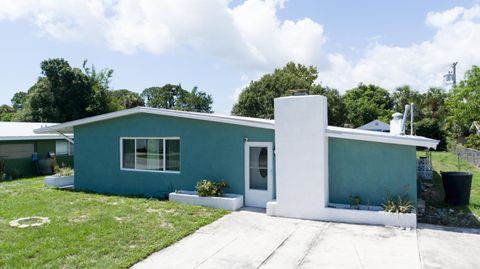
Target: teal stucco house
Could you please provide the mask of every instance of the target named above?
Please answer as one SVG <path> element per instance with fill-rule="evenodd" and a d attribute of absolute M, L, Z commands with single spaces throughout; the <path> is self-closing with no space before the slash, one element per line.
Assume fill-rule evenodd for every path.
<path fill-rule="evenodd" d="M 349 204 L 350 196 L 359 196 L 365 204 L 378 206 L 390 195 L 404 195 L 416 204 L 416 146 L 435 148 L 438 141 L 422 137 L 352 129 L 328 126 L 326 97 L 320 96 L 297 96 L 275 99 L 275 120 L 270 120 L 139 107 L 37 129 L 36 133 L 75 133 L 75 190 L 122 195 L 140 195 L 148 197 L 163 197 L 175 190 L 193 190 L 199 179 L 225 180 L 229 186 L 226 192 L 244 195 L 244 206 L 263 207 L 279 215 L 318 219 L 314 213 L 290 214 L 287 204 L 297 203 L 296 207 L 326 207 L 330 204 Z"/>

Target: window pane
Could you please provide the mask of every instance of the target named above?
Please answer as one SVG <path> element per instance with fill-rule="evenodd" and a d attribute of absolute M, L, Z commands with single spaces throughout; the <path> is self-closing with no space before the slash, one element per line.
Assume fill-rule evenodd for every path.
<path fill-rule="evenodd" d="M 250 189 L 267 190 L 268 188 L 268 149 L 265 147 L 250 147 L 250 154 L 249 159 L 250 157 L 249 170 L 249 183 Z"/>
<path fill-rule="evenodd" d="M 136 139 L 136 169 L 140 169 L 144 170 L 147 169 L 147 162 L 148 158 L 147 157 L 147 140 L 145 139 Z"/>
<path fill-rule="evenodd" d="M 125 139 L 124 138 L 122 147 L 123 149 L 123 168 L 135 169 L 135 140 L 131 139 Z"/>
<path fill-rule="evenodd" d="M 166 140 L 166 170 L 173 171 L 180 171 L 180 140 L 176 139 L 177 140 Z"/>
<path fill-rule="evenodd" d="M 136 169 L 145 170 L 163 170 L 163 140 L 159 139 L 136 139 Z"/>
<path fill-rule="evenodd" d="M 147 139 L 147 170 L 163 170 L 163 140 L 161 139 Z"/>
<path fill-rule="evenodd" d="M 66 155 L 68 154 L 68 142 L 66 141 L 56 141 L 56 154 L 57 156 Z"/>
<path fill-rule="evenodd" d="M 69 155 L 74 155 L 74 144 L 73 143 L 69 143 L 70 148 Z"/>

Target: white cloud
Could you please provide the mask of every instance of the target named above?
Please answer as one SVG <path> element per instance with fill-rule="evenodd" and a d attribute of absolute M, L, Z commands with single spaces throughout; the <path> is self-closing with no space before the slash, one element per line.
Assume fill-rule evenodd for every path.
<path fill-rule="evenodd" d="M 419 90 L 441 85 L 443 76 L 451 62 L 458 61 L 459 79 L 471 65 L 480 63 L 480 4 L 469 8 L 457 7 L 439 12 L 426 13 L 425 24 L 435 30 L 435 34 L 429 40 L 403 47 L 382 44 L 380 36 L 372 38 L 369 45 L 360 52 L 360 59 L 353 61 L 341 54 L 335 53 L 328 54 L 321 50 L 326 41 L 323 25 L 308 18 L 296 20 L 281 20 L 277 14 L 284 6 L 285 0 L 247 0 L 235 6 L 228 0 L 185 0 L 167 1 L 145 0 L 23 0 L 0 0 L 0 20 L 26 20 L 37 26 L 40 34 L 68 42 L 101 43 L 116 51 L 130 54 L 142 51 L 158 55 L 185 48 L 220 59 L 232 65 L 241 67 L 242 72 L 250 75 L 270 72 L 275 67 L 280 67 L 289 60 L 317 66 L 320 71 L 319 81 L 323 84 L 344 90 L 355 86 L 360 82 L 377 84 L 391 89 L 408 83 Z M 238 88 L 232 96 L 238 96 Z"/>
<path fill-rule="evenodd" d="M 230 0 L 205 0 L 199 1 L 185 0 L 167 1 L 145 0 L 104 0 L 100 1 L 90 0 L 83 1 L 65 0 L 44 0 L 32 1 L 0 0 L 0 19 L 15 20 L 23 19 L 31 21 L 38 27 L 41 33 L 62 41 L 101 42 L 107 44 L 111 49 L 129 54 L 141 51 L 159 55 L 178 49 L 187 48 L 206 53 L 235 65 L 259 69 L 269 69 L 291 60 L 310 63 L 318 63 L 322 58 L 320 47 L 325 41 L 322 26 L 308 18 L 295 21 L 286 20 L 282 22 L 277 15 L 277 11 L 284 6 L 284 0 L 248 0 L 234 7 L 229 7 Z"/>
<path fill-rule="evenodd" d="M 436 32 L 432 39 L 405 47 L 389 46 L 379 43 L 374 43 L 367 47 L 362 57 L 356 62 L 349 61 L 342 55 L 329 55 L 330 69 L 322 70 L 319 78 L 324 84 L 344 90 L 355 86 L 360 82 L 377 84 L 390 89 L 407 84 L 411 85 L 422 92 L 431 86 L 442 86 L 442 79 L 452 62 L 459 61 L 457 81 L 462 79 L 464 72 L 474 64 L 480 63 L 480 50 L 478 46 L 480 42 L 480 6 L 476 5 L 469 9 L 461 8 L 455 8 L 441 12 L 427 14 L 426 24 L 436 28 Z"/>

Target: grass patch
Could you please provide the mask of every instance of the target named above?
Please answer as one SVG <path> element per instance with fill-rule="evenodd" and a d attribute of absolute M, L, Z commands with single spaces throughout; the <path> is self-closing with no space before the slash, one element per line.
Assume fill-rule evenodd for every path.
<path fill-rule="evenodd" d="M 228 213 L 228 211 L 173 203 L 154 199 L 134 198 L 58 190 L 44 187 L 42 177 L 0 183 L 0 268 L 125 268 L 141 260 L 150 254 L 168 246 L 203 226 L 212 222 Z M 49 217 L 51 222 L 39 227 L 19 229 L 10 227 L 9 222 L 15 219 L 32 216 Z"/>
<path fill-rule="evenodd" d="M 420 220 L 429 223 L 465 227 L 480 227 L 480 169 L 469 163 L 461 159 L 459 160 L 456 154 L 449 152 L 432 152 L 433 178 L 433 190 L 437 195 L 430 195 L 423 198 L 426 200 L 427 212 L 429 206 L 438 209 L 436 218 L 427 218 Z M 473 174 L 471 191 L 470 196 L 470 205 L 454 207 L 449 205 L 444 202 L 444 191 L 440 171 L 459 171 L 459 167 L 461 171 L 466 171 Z M 424 156 L 424 152 L 417 152 L 417 157 Z"/>

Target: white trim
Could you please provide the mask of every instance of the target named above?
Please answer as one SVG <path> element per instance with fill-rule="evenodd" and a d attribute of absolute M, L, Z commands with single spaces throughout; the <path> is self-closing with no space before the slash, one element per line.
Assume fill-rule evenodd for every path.
<path fill-rule="evenodd" d="M 58 140 L 65 139 L 65 138 L 58 135 L 47 135 L 49 136 L 43 135 L 36 135 L 34 136 L 6 136 L 0 137 L 0 141 L 16 141 L 35 140 Z M 72 136 L 69 137 L 73 137 L 73 134 Z"/>
<path fill-rule="evenodd" d="M 431 139 L 419 136 L 401 135 L 393 135 L 389 133 L 385 133 L 379 132 L 362 130 L 338 127 L 328 126 L 326 132 L 327 137 L 339 138 L 357 140 L 375 142 L 395 144 L 424 147 L 431 148 L 435 148 L 439 142 L 438 140 Z"/>
<path fill-rule="evenodd" d="M 265 208 L 267 202 L 273 199 L 273 142 L 244 142 L 244 162 L 245 200 L 245 206 L 249 206 L 260 207 Z M 250 165 L 250 147 L 267 147 L 267 169 L 268 173 L 267 178 L 267 190 L 250 189 L 249 183 Z M 266 195 L 265 204 L 256 203 L 256 201 L 252 201 L 253 203 L 248 204 L 247 200 L 248 200 L 249 193 L 256 195 Z"/>
<path fill-rule="evenodd" d="M 176 117 L 208 121 L 239 125 L 269 129 L 274 129 L 274 121 L 254 118 L 233 116 L 220 115 L 204 113 L 180 111 L 145 107 L 138 107 L 134 108 L 119 111 L 86 118 L 72 121 L 55 125 L 37 129 L 34 130 L 35 133 L 40 134 L 55 133 L 53 132 L 61 131 L 66 133 L 73 132 L 73 127 L 90 123 L 116 118 L 135 114 L 139 113 L 143 113 L 159 115 Z"/>
<path fill-rule="evenodd" d="M 178 140 L 180 143 L 180 137 L 132 137 L 120 137 L 119 141 L 120 145 L 119 147 L 120 163 L 120 171 L 143 172 L 163 173 L 174 174 L 181 174 L 181 155 L 179 151 L 180 156 L 180 160 L 179 171 L 171 170 L 166 170 L 166 140 Z M 163 170 L 152 170 L 132 168 L 123 168 L 123 140 L 134 140 L 134 165 L 136 168 L 137 160 L 137 156 L 136 152 L 137 144 L 137 139 L 153 139 L 162 140 L 163 145 Z"/>

